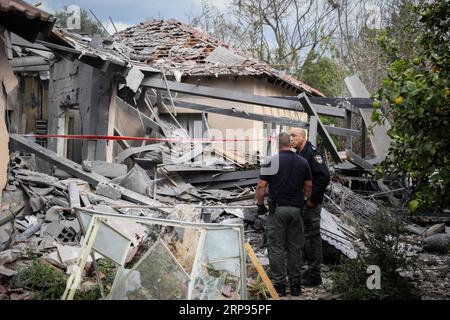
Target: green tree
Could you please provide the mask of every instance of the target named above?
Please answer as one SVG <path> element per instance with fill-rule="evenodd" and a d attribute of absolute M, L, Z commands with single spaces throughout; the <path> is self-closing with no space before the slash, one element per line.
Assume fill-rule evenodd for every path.
<path fill-rule="evenodd" d="M 91 13 L 87 10 L 81 7 L 81 30 L 74 30 L 75 32 L 92 35 L 94 34 L 98 34 L 102 36 L 106 36 L 108 35 L 100 23 L 91 17 Z M 57 25 L 66 29 L 67 25 L 67 20 L 71 14 L 67 10 L 67 6 L 65 6 L 62 11 L 55 12 L 55 16 L 57 19 Z"/>
<path fill-rule="evenodd" d="M 327 96 L 341 96 L 345 90 L 344 78 L 350 74 L 332 58 L 321 56 L 314 51 L 309 53 L 307 58 L 298 77 L 302 81 L 319 90 Z"/>
<path fill-rule="evenodd" d="M 420 26 L 415 43 L 413 56 L 406 56 L 401 54 L 402 50 L 398 43 L 387 37 L 380 37 L 380 43 L 392 61 L 387 69 L 389 75 L 383 80 L 381 88 L 375 97 L 383 101 L 388 110 L 387 114 L 381 117 L 380 113 L 373 112 L 373 120 L 381 122 L 388 116 L 392 119 L 392 127 L 389 133 L 392 141 L 388 156 L 378 169 L 379 174 L 388 174 L 410 182 L 414 190 L 414 194 L 409 204 L 410 211 L 414 212 L 419 208 L 434 207 L 438 210 L 448 206 L 450 190 L 450 133 L 449 129 L 450 115 L 450 56 L 448 44 L 450 43 L 450 3 L 446 0 L 439 0 L 428 3 L 424 1 L 412 8 L 420 18 Z"/>

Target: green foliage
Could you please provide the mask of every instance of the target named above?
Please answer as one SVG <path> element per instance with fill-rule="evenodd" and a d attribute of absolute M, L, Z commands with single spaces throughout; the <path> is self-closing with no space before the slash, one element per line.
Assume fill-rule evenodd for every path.
<path fill-rule="evenodd" d="M 14 277 L 13 282 L 15 286 L 21 288 L 26 287 L 32 289 L 35 295 L 35 299 L 42 300 L 59 300 L 64 292 L 66 285 L 67 278 L 65 274 L 47 265 L 34 261 L 31 265 L 19 271 Z"/>
<path fill-rule="evenodd" d="M 319 90 L 327 96 L 341 96 L 345 89 L 345 85 L 343 79 L 350 74 L 344 69 L 334 60 L 328 57 L 319 56 L 317 53 L 312 51 L 308 56 L 299 75 L 299 79 L 311 86 Z"/>
<path fill-rule="evenodd" d="M 329 126 L 334 126 L 341 127 L 344 125 L 337 119 L 332 117 L 320 115 L 320 119 L 323 124 Z M 330 135 L 335 145 L 338 150 L 343 150 L 345 147 L 344 139 L 342 137 L 335 135 Z M 317 139 L 317 143 L 318 147 L 323 145 L 322 137 L 318 135 Z"/>
<path fill-rule="evenodd" d="M 107 258 L 101 260 L 98 266 L 100 272 L 105 275 L 105 278 L 101 280 L 105 291 L 106 296 L 109 293 L 115 278 L 117 271 L 117 265 L 111 260 Z"/>
<path fill-rule="evenodd" d="M 102 36 L 107 36 L 107 35 L 103 28 L 101 24 L 91 17 L 91 13 L 88 10 L 81 8 L 81 30 L 78 30 L 79 33 L 90 34 L 88 35 L 98 34 Z M 63 27 L 67 27 L 67 20 L 70 15 L 67 11 L 67 6 L 65 6 L 62 11 L 56 12 L 55 16 L 57 19 L 57 25 Z"/>
<path fill-rule="evenodd" d="M 255 281 L 253 281 L 247 285 L 247 289 L 248 295 L 250 300 L 267 300 L 269 297 L 269 293 L 266 286 L 259 275 L 258 275 Z"/>
<path fill-rule="evenodd" d="M 372 232 L 368 232 L 361 230 L 361 237 L 367 249 L 366 251 L 360 250 L 356 259 L 344 261 L 334 276 L 334 284 L 333 291 L 340 294 L 344 299 L 361 300 L 373 299 L 376 300 L 398 300 L 419 299 L 420 293 L 413 283 L 399 275 L 399 270 L 414 270 L 416 267 L 415 261 L 407 257 L 399 241 L 400 223 L 401 222 L 388 217 L 384 214 L 378 213 L 372 220 L 369 225 Z M 369 265 L 374 265 L 379 267 L 381 272 L 381 289 L 367 289 L 367 280 L 370 275 L 366 273 L 367 269 Z"/>
<path fill-rule="evenodd" d="M 450 137 L 449 133 L 450 111 L 450 52 L 448 48 L 450 28 L 450 2 L 441 0 L 414 6 L 413 10 L 420 16 L 421 32 L 417 34 L 416 44 L 413 54 L 409 58 L 401 55 L 401 48 L 398 43 L 385 36 L 379 38 L 380 44 L 391 59 L 391 63 L 387 69 L 388 75 L 383 81 L 382 87 L 374 97 L 383 101 L 388 108 L 388 114 L 383 116 L 374 112 L 373 119 L 381 124 L 387 116 L 394 120 L 389 135 L 392 141 L 388 156 L 377 170 L 379 176 L 385 174 L 398 177 L 399 180 L 410 179 L 414 189 L 414 194 L 408 207 L 413 212 L 422 207 L 434 207 L 439 210 L 449 205 L 450 183 Z"/>

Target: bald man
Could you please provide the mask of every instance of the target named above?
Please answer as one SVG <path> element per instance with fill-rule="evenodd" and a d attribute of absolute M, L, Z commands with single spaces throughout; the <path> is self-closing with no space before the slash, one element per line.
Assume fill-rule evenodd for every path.
<path fill-rule="evenodd" d="M 311 169 L 313 181 L 313 185 L 311 198 L 307 201 L 307 207 L 303 215 L 303 219 L 305 234 L 304 259 L 309 266 L 302 279 L 302 285 L 312 287 L 322 284 L 322 280 L 320 272 L 320 266 L 322 262 L 322 241 L 320 233 L 320 215 L 325 191 L 330 181 L 330 175 L 327 167 L 322 157 L 317 150 L 306 138 L 306 130 L 299 128 L 290 129 L 291 142 L 291 146 L 297 150 L 297 153 L 306 159 Z"/>

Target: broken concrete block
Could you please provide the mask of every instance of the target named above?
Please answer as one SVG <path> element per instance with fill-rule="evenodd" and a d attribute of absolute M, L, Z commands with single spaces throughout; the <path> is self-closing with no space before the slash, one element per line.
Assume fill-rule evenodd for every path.
<path fill-rule="evenodd" d="M 58 206 L 54 206 L 47 210 L 45 217 L 45 221 L 46 221 L 50 222 L 59 221 L 60 215 L 60 214 L 62 211 L 63 207 Z"/>
<path fill-rule="evenodd" d="M 38 223 L 36 224 L 30 225 L 23 233 L 16 236 L 16 241 L 24 241 L 31 237 L 31 236 L 37 232 L 41 229 L 42 224 Z"/>
<path fill-rule="evenodd" d="M 45 235 L 38 247 L 39 252 L 40 251 L 43 251 L 51 249 L 56 248 L 56 245 L 53 237 L 47 234 L 48 235 Z"/>
<path fill-rule="evenodd" d="M 43 197 L 32 197 L 29 199 L 29 203 L 31 207 L 33 213 L 40 211 L 44 206 L 46 202 L 46 199 Z"/>
<path fill-rule="evenodd" d="M 8 277 L 14 276 L 17 272 L 13 270 L 12 270 L 0 265 L 0 275 L 2 275 Z"/>
<path fill-rule="evenodd" d="M 113 163 L 108 162 L 104 161 L 83 161 L 83 170 L 85 166 L 89 168 L 92 171 L 110 179 L 113 179 L 127 174 L 127 166 L 123 164 Z"/>
<path fill-rule="evenodd" d="M 42 197 L 46 196 L 52 192 L 53 192 L 55 188 L 54 187 L 42 188 L 30 186 L 30 188 L 33 192 L 34 193 L 39 196 Z"/>
<path fill-rule="evenodd" d="M 11 249 L 1 252 L 0 253 L 0 265 L 8 264 L 13 262 L 20 258 L 21 258 L 25 255 L 23 251 L 22 250 L 12 249 Z"/>
<path fill-rule="evenodd" d="M 12 235 L 14 231 L 14 225 L 12 222 L 8 222 L 0 227 L 0 252 L 6 249 L 11 243 L 12 239 Z"/>
<path fill-rule="evenodd" d="M 100 195 L 107 197 L 111 199 L 116 200 L 121 198 L 122 193 L 121 189 L 117 186 L 109 183 L 104 183 L 102 182 L 97 185 L 96 192 L 99 196 Z"/>
<path fill-rule="evenodd" d="M 49 253 L 42 256 L 41 259 L 61 269 L 65 269 L 63 268 L 65 267 L 59 255 L 58 251 L 54 251 L 54 252 Z"/>
<path fill-rule="evenodd" d="M 75 241 L 77 234 L 73 229 L 67 227 L 60 223 L 56 222 L 52 222 L 47 226 L 46 233 L 50 235 L 56 240 L 63 243 L 67 243 Z"/>
<path fill-rule="evenodd" d="M 432 252 L 445 254 L 448 252 L 449 238 L 446 234 L 435 234 L 433 235 L 428 237 L 424 239 L 422 245 L 423 245 L 423 249 L 427 252 Z"/>
<path fill-rule="evenodd" d="M 136 164 L 128 173 L 126 176 L 124 176 L 119 185 L 125 188 L 136 192 L 141 194 L 148 195 L 150 194 L 150 191 L 153 191 L 153 182 L 147 174 L 145 170 Z"/>
<path fill-rule="evenodd" d="M 53 175 L 57 178 L 61 180 L 67 179 L 69 178 L 73 178 L 73 176 L 65 171 L 55 167 Z"/>
<path fill-rule="evenodd" d="M 66 266 L 68 266 L 76 264 L 81 251 L 81 247 L 75 247 L 57 244 L 56 247 L 57 247 L 57 251 L 59 255 L 61 262 Z"/>
<path fill-rule="evenodd" d="M 56 206 L 58 206 L 66 208 L 70 207 L 69 201 L 64 197 L 60 197 L 54 196 L 56 197 L 51 198 L 49 202 L 49 205 Z"/>
<path fill-rule="evenodd" d="M 81 228 L 78 220 L 76 219 L 72 220 L 65 220 L 61 221 L 61 225 L 62 224 L 68 228 L 70 228 L 76 232 L 78 234 L 81 232 Z"/>
<path fill-rule="evenodd" d="M 443 223 L 439 224 L 436 224 L 430 227 L 425 231 L 424 236 L 427 237 L 437 234 L 441 233 L 445 233 L 445 224 Z"/>

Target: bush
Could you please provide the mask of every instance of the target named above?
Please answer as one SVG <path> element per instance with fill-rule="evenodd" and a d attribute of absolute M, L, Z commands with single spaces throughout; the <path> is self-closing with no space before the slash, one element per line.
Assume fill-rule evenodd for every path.
<path fill-rule="evenodd" d="M 31 265 L 19 271 L 15 276 L 13 280 L 14 285 L 19 288 L 27 287 L 34 291 L 34 298 L 38 300 L 59 300 L 63 294 L 66 286 L 67 277 L 63 272 L 55 270 L 55 269 L 47 265 L 34 261 Z"/>
<path fill-rule="evenodd" d="M 380 300 L 399 300 L 420 299 L 420 292 L 413 283 L 399 274 L 399 270 L 413 270 L 417 267 L 414 260 L 407 257 L 399 241 L 400 225 L 400 221 L 393 218 L 388 217 L 387 214 L 377 213 L 369 224 L 370 232 L 361 230 L 361 238 L 366 246 L 366 250 L 359 250 L 358 257 L 353 260 L 345 260 L 339 268 L 334 277 L 334 283 L 333 292 L 340 294 L 344 299 L 365 300 L 369 299 Z M 366 272 L 369 265 L 374 265 L 379 267 L 381 272 L 381 288 L 370 290 L 367 286 L 367 279 L 372 274 Z"/>

